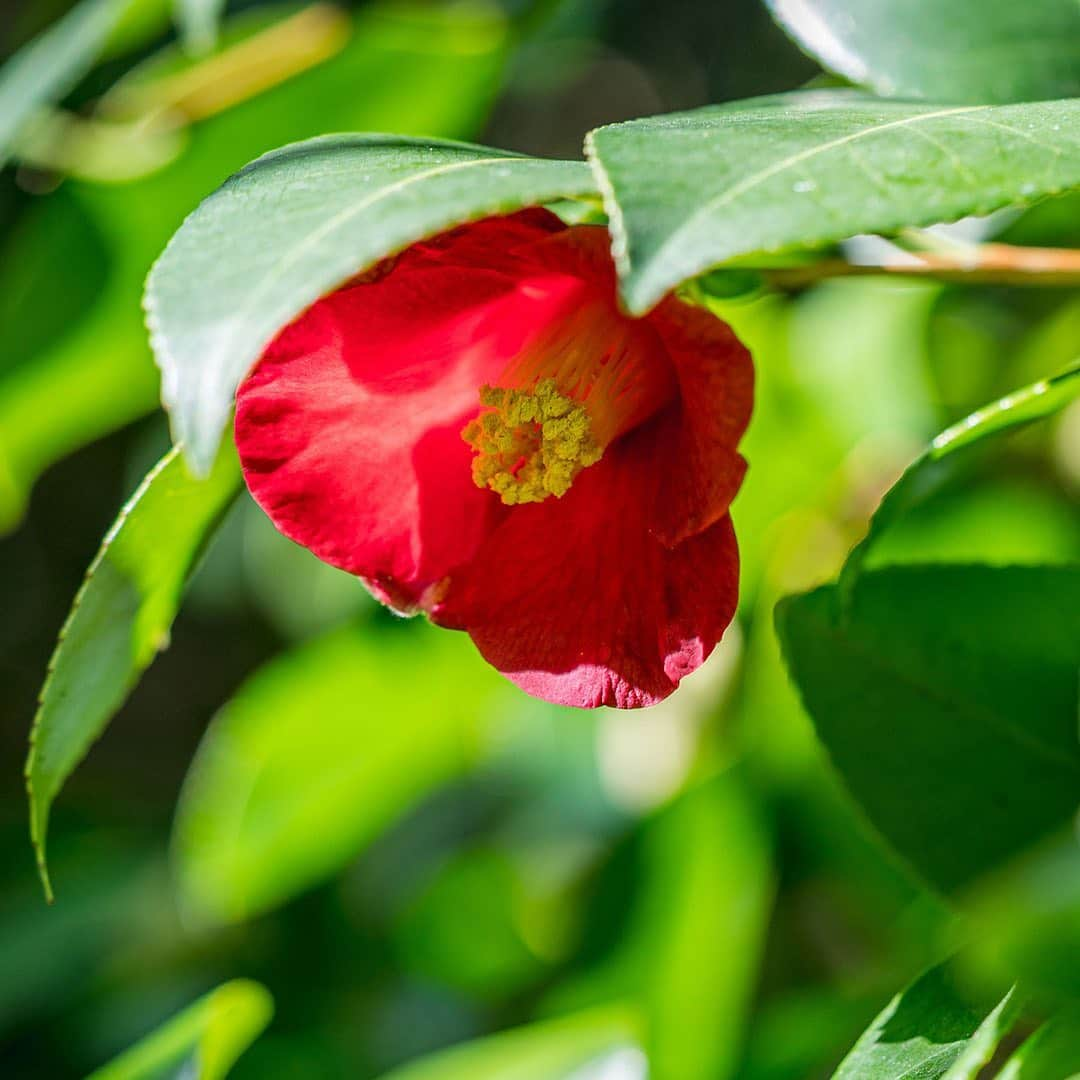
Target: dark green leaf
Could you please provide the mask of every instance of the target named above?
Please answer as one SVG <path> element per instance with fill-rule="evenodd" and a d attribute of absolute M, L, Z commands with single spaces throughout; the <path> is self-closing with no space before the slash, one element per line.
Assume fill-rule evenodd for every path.
<path fill-rule="evenodd" d="M 1080 96 L 1080 6 L 1072 0 L 1031 0 L 1023 4 L 1005 0 L 872 0 L 765 0 L 777 21 L 807 53 L 829 70 L 885 96 L 946 101 L 1007 102 Z"/>
<path fill-rule="evenodd" d="M 178 452 L 173 450 L 152 470 L 119 515 L 87 573 L 52 658 L 33 729 L 27 769 L 32 835 L 46 889 L 45 846 L 49 809 L 60 788 L 159 651 L 167 646 L 169 633 L 187 579 L 209 536 L 240 488 L 240 474 L 232 444 L 224 446 L 210 475 L 203 481 L 193 480 Z"/>
<path fill-rule="evenodd" d="M 786 660 L 820 737 L 853 794 L 881 833 L 929 880 L 944 890 L 958 887 L 1041 838 L 1075 812 L 1080 784 L 1080 742 L 1077 738 L 1077 670 L 1080 665 L 1080 568 L 992 568 L 976 566 L 894 567 L 862 574 L 847 597 L 835 585 L 783 601 L 776 612 Z"/>
<path fill-rule="evenodd" d="M 87 1080 L 163 1080 L 164 1076 L 198 1080 L 222 1080 L 242 1053 L 266 1027 L 273 1013 L 273 1001 L 264 986 L 248 980 L 235 980 L 219 987 L 193 1004 L 109 1063 L 94 1072 Z"/>
<path fill-rule="evenodd" d="M 841 89 L 780 95 L 598 128 L 587 139 L 587 151 L 605 195 L 626 304 L 633 313 L 645 312 L 677 285 L 735 257 L 828 245 L 860 233 L 890 233 L 907 226 L 922 226 L 1023 203 L 1080 185 L 1080 99 L 1009 106 L 948 106 L 884 101 Z"/>
<path fill-rule="evenodd" d="M 353 275 L 414 242 L 469 220 L 561 198 L 592 194 L 594 187 L 588 168 L 579 163 L 536 160 L 460 143 L 380 135 L 339 135 L 310 140 L 265 155 L 237 174 L 199 206 L 177 233 L 150 274 L 146 302 L 153 346 L 163 373 L 163 395 L 176 436 L 197 468 L 206 469 L 217 445 L 239 381 L 273 335 L 313 301 Z"/>
<path fill-rule="evenodd" d="M 1015 993 L 1011 992 L 987 1015 L 975 1009 L 954 987 L 948 966 L 943 965 L 929 971 L 891 1001 L 862 1036 L 834 1074 L 834 1080 L 933 1080 L 942 1076 L 950 1080 L 972 1080 L 1017 1018 L 1018 1006 Z"/>

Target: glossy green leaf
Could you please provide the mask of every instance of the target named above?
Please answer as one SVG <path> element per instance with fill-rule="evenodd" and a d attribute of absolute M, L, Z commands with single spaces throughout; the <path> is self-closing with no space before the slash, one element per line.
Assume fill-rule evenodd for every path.
<path fill-rule="evenodd" d="M 937 436 L 925 453 L 916 460 L 886 495 L 871 521 L 866 537 L 852 552 L 845 565 L 841 579 L 841 589 L 848 589 L 861 571 L 868 556 L 881 537 L 896 520 L 929 497 L 952 472 L 953 455 L 984 443 L 989 438 L 1051 416 L 1080 396 L 1080 364 L 1056 376 L 1039 381 L 978 410 Z"/>
<path fill-rule="evenodd" d="M 61 633 L 42 692 L 26 768 L 30 803 L 31 831 L 46 889 L 45 846 L 49 809 L 62 785 L 160 650 L 165 649 L 185 584 L 209 536 L 240 488 L 240 473 L 232 444 L 224 446 L 212 471 L 205 480 L 193 480 L 177 450 L 170 451 L 149 474 L 120 513 L 91 566 Z"/>
<path fill-rule="evenodd" d="M 1074 1080 L 1080 1073 L 1080 1005 L 1073 1004 L 1051 1018 L 1026 1041 L 1006 1063 L 997 1080 Z"/>
<path fill-rule="evenodd" d="M 482 720 L 500 696 L 514 693 L 479 657 L 467 637 L 414 623 L 376 633 L 353 626 L 313 641 L 271 662 L 245 683 L 208 728 L 184 788 L 175 827 L 174 858 L 182 902 L 196 921 L 214 923 L 237 921 L 277 905 L 342 867 L 407 809 L 470 766 L 478 752 Z"/>
<path fill-rule="evenodd" d="M 852 91 L 835 90 L 779 95 L 603 127 L 589 134 L 586 149 L 605 195 L 626 304 L 633 313 L 645 312 L 673 288 L 715 266 L 737 258 L 828 245 L 860 233 L 889 233 L 907 226 L 923 226 L 1026 202 L 1080 185 L 1080 99 L 1007 106 L 951 106 L 877 100 Z"/>
<path fill-rule="evenodd" d="M 635 1045 L 639 1036 L 636 1016 L 626 1009 L 604 1009 L 586 1012 L 528 1026 L 448 1049 L 388 1073 L 382 1080 L 503 1080 L 586 1080 L 590 1077 L 617 1076 L 622 1080 L 646 1080 L 645 1057 Z"/>
<path fill-rule="evenodd" d="M 170 242 L 148 279 L 146 304 L 154 349 L 163 374 L 163 395 L 176 437 L 199 470 L 208 467 L 241 378 L 276 332 L 320 296 L 370 265 L 418 240 L 469 220 L 594 191 L 590 172 L 583 164 L 532 159 L 459 143 L 381 135 L 337 135 L 310 140 L 269 153 L 242 170 L 201 204 Z"/>
<path fill-rule="evenodd" d="M 273 1013 L 273 1001 L 264 986 L 248 980 L 235 980 L 224 984 L 197 1001 L 109 1063 L 92 1073 L 88 1080 L 163 1080 L 165 1076 L 197 1080 L 223 1080 L 243 1052 L 267 1026 Z"/>
<path fill-rule="evenodd" d="M 1043 837 L 1076 811 L 1080 781 L 1077 670 L 1080 665 L 1080 567 L 998 568 L 960 565 L 888 568 L 863 574 L 846 597 L 834 585 L 783 601 L 777 608 L 777 622 L 788 665 L 821 739 L 848 786 L 879 831 L 929 880 L 945 891 L 964 884 Z"/>
<path fill-rule="evenodd" d="M 884 96 L 951 101 L 1003 103 L 1080 96 L 1080 6 L 1072 0 L 1031 0 L 1025 4 L 999 0 L 883 0 L 765 0 L 777 21 L 807 53 L 831 71 Z"/>
<path fill-rule="evenodd" d="M 63 17 L 20 50 L 0 71 L 0 166 L 9 159 L 14 141 L 39 108 L 57 101 L 69 92 L 91 68 L 112 34 L 133 4 L 133 0 L 82 0 Z"/>
<path fill-rule="evenodd" d="M 971 1080 L 1016 1020 L 1019 1009 L 1015 992 L 1011 992 L 987 1015 L 975 1008 L 954 986 L 949 968 L 943 965 L 932 969 L 892 1000 L 876 1018 L 835 1072 L 834 1080 L 931 1080 L 942 1077 L 948 1080 Z"/>

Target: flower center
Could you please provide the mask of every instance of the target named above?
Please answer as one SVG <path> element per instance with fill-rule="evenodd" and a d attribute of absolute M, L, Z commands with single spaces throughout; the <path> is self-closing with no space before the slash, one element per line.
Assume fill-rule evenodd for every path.
<path fill-rule="evenodd" d="M 480 387 L 480 413 L 462 431 L 463 440 L 473 448 L 472 477 L 478 487 L 495 491 L 508 506 L 565 496 L 579 473 L 600 460 L 605 450 L 618 437 L 645 420 L 672 398 L 675 388 L 670 361 L 650 326 L 622 318 L 611 305 L 580 296 L 579 287 L 566 290 L 569 301 L 526 348 L 513 358 L 495 384 Z"/>

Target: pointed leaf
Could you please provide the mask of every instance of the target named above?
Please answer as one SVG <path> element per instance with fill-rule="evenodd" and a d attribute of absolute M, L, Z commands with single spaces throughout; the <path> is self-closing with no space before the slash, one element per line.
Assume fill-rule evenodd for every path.
<path fill-rule="evenodd" d="M 317 298 L 379 260 L 423 238 L 473 219 L 567 197 L 590 195 L 595 190 L 588 168 L 580 163 L 538 160 L 460 143 L 381 135 L 334 135 L 298 143 L 263 156 L 230 179 L 187 219 L 152 270 L 147 286 L 146 305 L 154 350 L 163 373 L 163 398 L 171 413 L 174 432 L 199 471 L 207 468 L 224 427 L 238 383 L 274 334 Z"/>
<path fill-rule="evenodd" d="M 957 106 L 886 101 L 839 89 L 779 95 L 603 127 L 589 134 L 586 149 L 605 195 L 627 307 L 636 314 L 650 309 L 667 291 L 711 268 L 738 257 L 828 245 L 860 233 L 890 233 L 907 226 L 923 226 L 1026 202 L 1080 185 L 1080 99 L 1007 106 Z"/>
<path fill-rule="evenodd" d="M 45 887 L 49 891 L 45 860 L 45 840 L 50 807 L 62 785 L 123 702 L 143 671 L 168 643 L 168 636 L 185 584 L 202 549 L 239 489 L 241 475 L 232 445 L 225 446 L 207 480 L 193 480 L 177 450 L 170 451 L 147 476 L 112 526 L 76 597 L 51 660 L 32 734 L 26 770 L 30 803 L 31 830 Z"/>
<path fill-rule="evenodd" d="M 267 1026 L 273 1013 L 273 1002 L 267 990 L 259 984 L 248 980 L 235 980 L 221 986 L 197 1001 L 108 1064 L 95 1071 L 87 1080 L 158 1080 L 164 1075 L 201 1080 L 223 1080 L 239 1057 Z"/>
<path fill-rule="evenodd" d="M 850 0 L 765 0 L 778 23 L 808 53 L 828 69 L 883 96 L 969 102 L 1008 102 L 1080 96 L 1080 6 L 1072 0 L 1031 0 L 1021 5 L 1012 0 L 897 0 L 861 0 L 854 8 Z"/>
<path fill-rule="evenodd" d="M 954 988 L 947 965 L 932 969 L 895 997 L 873 1022 L 835 1072 L 834 1080 L 931 1080 L 941 1077 L 956 1080 L 972 1077 L 977 1070 L 976 1059 L 986 1059 L 1017 1018 L 1018 1008 L 1015 993 L 1011 991 L 986 1017 Z"/>

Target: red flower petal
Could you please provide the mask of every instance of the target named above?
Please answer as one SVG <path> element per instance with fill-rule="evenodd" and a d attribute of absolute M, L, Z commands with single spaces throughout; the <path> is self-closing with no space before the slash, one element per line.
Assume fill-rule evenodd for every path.
<path fill-rule="evenodd" d="M 661 488 L 653 526 L 659 538 L 672 545 L 709 527 L 726 514 L 747 469 L 736 447 L 747 426 L 752 409 L 754 373 L 750 354 L 726 324 L 704 309 L 668 297 L 647 319 L 658 332 L 676 369 L 680 390 L 678 405 L 668 412 L 669 435 L 662 440 L 666 481 Z"/>
<path fill-rule="evenodd" d="M 542 287 L 527 277 L 515 250 L 563 226 L 544 212 L 477 224 L 404 253 L 386 274 L 342 288 L 322 299 L 277 337 L 240 388 L 237 398 L 236 438 L 250 492 L 283 533 L 332 564 L 364 578 L 381 599 L 402 611 L 424 605 L 424 593 L 468 558 L 507 508 L 471 481 L 471 451 L 461 438 L 462 427 L 478 411 L 478 386 L 497 377 L 507 359 L 520 351 L 531 336 L 560 316 L 567 302 L 566 281 L 546 274 Z M 486 269 L 490 262 L 514 267 L 514 274 Z M 458 259 L 483 260 L 482 269 Z"/>
<path fill-rule="evenodd" d="M 650 705 L 670 695 L 684 675 L 697 668 L 710 653 L 734 615 L 737 598 L 738 556 L 730 518 L 724 517 L 703 532 L 669 548 L 652 533 L 651 510 L 663 474 L 655 466 L 663 424 L 653 423 L 613 445 L 600 463 L 583 471 L 565 497 L 514 508 L 494 529 L 469 566 L 452 577 L 443 603 L 431 613 L 435 622 L 467 630 L 486 659 L 529 694 L 557 703 L 582 707 L 609 705 L 624 708 Z"/>

